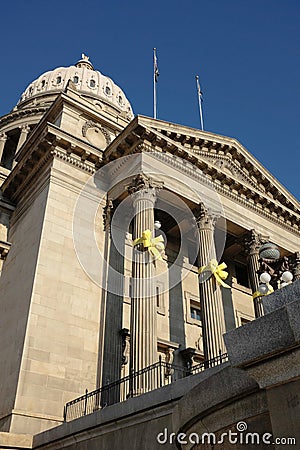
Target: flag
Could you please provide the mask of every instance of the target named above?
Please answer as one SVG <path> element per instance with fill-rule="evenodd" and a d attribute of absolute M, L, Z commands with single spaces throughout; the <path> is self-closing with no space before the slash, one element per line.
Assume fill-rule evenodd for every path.
<path fill-rule="evenodd" d="M 200 87 L 200 84 L 198 75 L 196 75 L 197 94 L 198 98 L 198 102 L 200 118 L 200 124 L 202 132 L 204 130 L 203 117 L 202 110 L 203 94 Z"/>
<path fill-rule="evenodd" d="M 196 78 L 197 86 L 198 96 L 201 101 L 202 103 L 203 101 L 203 92 L 201 90 L 200 85 L 199 78 L 197 75 Z"/>
<path fill-rule="evenodd" d="M 156 84 L 158 81 L 159 73 L 157 60 L 156 53 L 156 48 L 152 49 L 154 50 L 154 55 L 153 53 L 154 61 L 154 77 Z"/>

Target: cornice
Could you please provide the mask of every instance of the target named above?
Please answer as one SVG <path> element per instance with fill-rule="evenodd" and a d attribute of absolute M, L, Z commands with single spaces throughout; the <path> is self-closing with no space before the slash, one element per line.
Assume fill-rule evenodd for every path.
<path fill-rule="evenodd" d="M 43 106 L 27 108 L 26 109 L 14 110 L 8 114 L 1 117 L 0 120 L 0 127 L 1 127 L 17 120 L 25 117 L 37 115 L 42 115 L 49 109 L 49 105 L 44 107 Z"/>
<path fill-rule="evenodd" d="M 185 127 L 178 125 L 178 129 L 170 129 L 170 126 L 174 127 L 173 123 L 160 129 L 161 122 L 156 128 L 152 128 L 153 132 L 159 134 L 161 138 L 166 137 L 170 138 L 173 142 L 178 144 L 196 154 L 203 151 L 210 157 L 218 157 L 222 156 L 232 160 L 248 178 L 252 178 L 252 182 L 258 186 L 261 185 L 264 191 L 267 195 L 271 193 L 273 197 L 285 197 L 285 200 L 291 203 L 290 209 L 299 209 L 299 203 L 297 199 L 260 163 L 240 142 L 235 139 L 222 136 Z M 142 118 L 146 127 L 147 118 Z M 153 118 L 150 123 L 153 127 Z M 185 134 L 180 133 L 180 131 L 185 132 Z"/>
<path fill-rule="evenodd" d="M 135 142 L 135 152 L 148 145 L 152 151 L 157 150 L 161 152 L 174 154 L 202 170 L 205 175 L 210 178 L 219 192 L 232 198 L 237 198 L 244 204 L 258 211 L 264 210 L 263 214 L 270 219 L 276 215 L 280 224 L 285 225 L 294 230 L 300 228 L 299 202 L 283 188 L 279 193 L 273 183 L 274 178 L 270 173 L 270 179 L 268 172 L 257 162 L 260 170 L 264 172 L 265 186 L 257 181 L 255 177 L 259 171 L 257 167 L 252 167 L 255 175 L 251 175 L 251 171 L 244 167 L 235 155 L 240 154 L 240 149 L 233 146 L 233 142 L 242 147 L 238 142 L 231 138 L 224 138 L 219 135 L 219 142 L 209 140 L 213 134 L 178 126 L 179 131 L 183 128 L 196 133 L 200 136 L 185 136 L 175 131 L 175 125 L 138 116 L 135 120 L 128 126 L 108 148 L 104 153 L 105 162 L 132 153 L 131 143 Z M 162 122 L 166 128 L 173 127 L 173 131 L 164 134 L 156 129 L 146 127 L 145 122 L 156 123 L 158 129 Z M 226 172 L 222 168 L 222 160 L 232 169 Z M 272 187 L 273 196 L 268 191 L 267 182 Z M 245 148 L 246 156 L 242 155 L 244 159 L 249 153 Z M 249 154 L 249 158 L 255 159 Z"/>
<path fill-rule="evenodd" d="M 166 143 L 160 151 L 156 152 L 155 139 L 151 141 L 139 142 L 132 149 L 128 143 L 126 147 L 119 145 L 114 145 L 114 152 L 110 152 L 108 160 L 112 160 L 115 154 L 115 159 L 121 156 L 139 152 L 154 152 L 157 158 L 165 158 L 167 153 L 176 157 L 169 161 L 175 167 L 186 173 L 191 177 L 196 178 L 200 183 L 212 184 L 214 188 L 217 192 L 266 218 L 270 221 L 299 236 L 300 224 L 300 216 L 275 200 L 266 197 L 266 194 L 258 190 L 252 185 L 248 185 L 240 180 L 229 174 L 225 174 L 217 167 L 210 165 L 208 161 L 200 160 L 198 156 L 179 145 Z M 198 172 L 196 176 L 193 166 L 198 167 L 203 173 L 202 177 Z M 182 164 L 182 158 L 190 164 Z M 143 136 L 148 133 L 146 131 Z M 168 151 L 165 148 L 167 145 Z M 136 132 L 134 134 L 136 139 Z"/>
<path fill-rule="evenodd" d="M 3 183 L 1 188 L 4 196 L 14 202 L 15 202 L 23 191 L 29 186 L 33 179 L 51 159 L 58 158 L 80 169 L 92 174 L 99 168 L 102 163 L 102 152 L 95 147 L 63 131 L 54 125 L 47 122 L 37 135 L 33 134 L 26 142 L 18 156 L 18 163 Z"/>
<path fill-rule="evenodd" d="M 298 226 L 298 229 L 288 224 L 283 220 L 266 211 L 261 207 L 257 206 L 254 202 L 250 203 L 248 198 L 244 195 L 244 199 L 237 191 L 236 193 L 231 191 L 229 186 L 224 187 L 220 184 L 216 183 L 215 180 L 207 178 L 207 175 L 203 173 L 203 175 L 196 173 L 193 169 L 192 164 L 188 165 L 183 165 L 178 157 L 174 154 L 175 158 L 174 160 L 171 155 L 169 160 L 173 167 L 179 169 L 185 173 L 190 177 L 208 186 L 212 186 L 219 194 L 223 195 L 228 198 L 255 212 L 261 216 L 268 219 L 268 220 L 279 225 L 288 231 L 292 232 L 298 236 L 300 236 L 300 226 Z M 152 147 L 148 145 L 140 145 L 139 149 L 142 150 L 152 152 L 154 151 Z M 165 159 L 165 153 L 156 153 L 156 157 Z"/>
<path fill-rule="evenodd" d="M 78 168 L 91 174 L 95 173 L 96 169 L 94 164 L 81 158 L 76 155 L 72 155 L 67 151 L 57 147 L 51 151 L 51 155 L 60 159 Z"/>

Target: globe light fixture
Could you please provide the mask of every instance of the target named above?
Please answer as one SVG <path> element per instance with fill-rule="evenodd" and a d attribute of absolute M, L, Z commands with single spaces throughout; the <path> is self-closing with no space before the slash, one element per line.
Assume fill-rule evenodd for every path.
<path fill-rule="evenodd" d="M 155 230 L 159 230 L 161 227 L 161 222 L 157 220 L 157 221 L 154 222 L 154 228 Z"/>
<path fill-rule="evenodd" d="M 258 286 L 258 290 L 262 295 L 266 295 L 269 291 L 269 285 L 267 284 L 261 284 Z"/>
<path fill-rule="evenodd" d="M 292 283 L 293 278 L 293 274 L 289 271 L 284 271 L 281 276 L 281 280 L 280 287 L 283 287 L 288 285 Z"/>
<path fill-rule="evenodd" d="M 271 281 L 271 277 L 267 272 L 263 272 L 260 276 L 260 278 L 259 278 L 261 283 L 266 284 L 267 284 Z"/>
<path fill-rule="evenodd" d="M 286 271 L 282 273 L 281 279 L 282 281 L 287 283 L 292 281 L 293 279 L 293 275 L 290 271 Z"/>

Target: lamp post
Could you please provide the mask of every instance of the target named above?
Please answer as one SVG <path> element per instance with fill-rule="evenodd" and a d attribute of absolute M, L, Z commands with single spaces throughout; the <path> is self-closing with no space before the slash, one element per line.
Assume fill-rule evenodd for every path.
<path fill-rule="evenodd" d="M 291 271 L 292 261 L 291 262 L 287 256 L 281 257 L 279 249 L 275 244 L 268 242 L 261 246 L 259 250 L 259 268 L 258 273 L 260 276 L 260 283 L 257 290 L 263 295 L 267 295 L 280 288 L 292 283 L 293 275 Z"/>

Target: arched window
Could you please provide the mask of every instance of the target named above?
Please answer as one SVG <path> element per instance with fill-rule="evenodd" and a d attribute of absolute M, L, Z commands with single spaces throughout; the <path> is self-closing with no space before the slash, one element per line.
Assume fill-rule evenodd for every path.
<path fill-rule="evenodd" d="M 91 79 L 90 82 L 90 87 L 93 88 L 94 88 L 96 84 L 95 81 L 96 80 Z"/>
<path fill-rule="evenodd" d="M 56 83 L 57 85 L 61 83 L 62 79 L 61 76 L 58 76 L 56 80 Z"/>
<path fill-rule="evenodd" d="M 79 80 L 79 77 L 78 76 L 74 76 L 73 79 L 74 84 L 78 84 Z"/>

